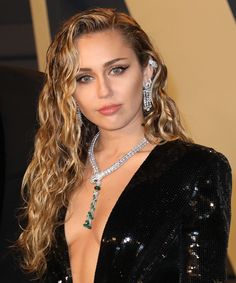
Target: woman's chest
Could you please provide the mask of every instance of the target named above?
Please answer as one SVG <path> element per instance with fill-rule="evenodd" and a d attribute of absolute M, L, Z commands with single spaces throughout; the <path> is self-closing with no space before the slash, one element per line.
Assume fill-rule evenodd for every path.
<path fill-rule="evenodd" d="M 163 172 L 152 167 L 147 166 L 141 170 L 138 170 L 135 175 L 121 191 L 118 190 L 116 198 L 109 204 L 109 195 L 100 195 L 98 201 L 100 205 L 100 210 L 97 208 L 92 230 L 84 229 L 83 224 L 85 217 L 81 219 L 81 214 L 86 215 L 91 196 L 87 196 L 87 201 L 86 205 L 82 202 L 76 204 L 85 207 L 74 219 L 73 226 L 79 226 L 79 230 L 77 230 L 77 239 L 84 233 L 84 239 L 89 239 L 89 233 L 96 231 L 94 239 L 97 246 L 95 250 L 96 258 L 93 263 L 93 271 L 95 275 L 95 282 L 110 282 L 111 278 L 116 278 L 118 281 L 113 282 L 135 282 L 139 273 L 144 270 L 148 270 L 150 264 L 157 264 L 167 252 L 172 243 L 179 233 L 183 212 L 188 204 L 192 189 L 188 182 L 186 185 L 175 166 L 172 170 Z M 118 181 L 114 179 L 108 185 L 105 189 L 115 188 Z M 106 213 L 106 216 L 100 226 L 99 222 Z M 78 241 L 78 249 L 82 248 Z M 85 244 L 84 251 L 88 251 Z M 65 225 L 69 224 L 67 220 Z M 87 248 L 90 242 L 87 242 Z M 130 277 L 130 281 L 126 280 Z"/>
<path fill-rule="evenodd" d="M 180 194 L 171 195 L 171 189 L 163 183 L 151 182 L 145 179 L 130 183 L 121 194 L 104 222 L 101 234 L 98 234 L 99 226 L 96 226 L 96 219 L 94 219 L 93 227 L 90 232 L 84 228 L 80 232 L 83 238 L 78 237 L 77 245 L 75 245 L 74 254 L 85 262 L 89 262 L 90 266 L 86 271 L 91 270 L 92 274 L 91 278 L 95 277 L 95 282 L 106 282 L 105 275 L 109 278 L 117 278 L 118 282 L 122 282 L 123 278 L 133 277 L 137 275 L 140 270 L 144 270 L 158 258 L 161 259 L 163 254 L 167 253 L 169 247 L 176 237 L 179 228 L 181 223 L 181 215 L 183 199 L 179 199 Z M 74 266 L 82 268 L 84 273 L 82 260 L 78 261 L 75 257 Z M 98 242 L 98 235 L 100 236 L 101 242 Z M 105 212 L 100 210 L 102 216 Z M 136 270 L 135 275 L 131 270 Z M 72 265 L 72 274 L 73 272 L 73 263 Z M 70 253 L 74 251 L 70 250 Z"/>
<path fill-rule="evenodd" d="M 70 247 L 74 242 L 84 240 L 82 239 L 92 236 L 99 246 L 100 244 L 105 227 L 111 213 L 119 202 L 119 199 L 123 197 L 122 194 L 129 188 L 130 182 L 132 185 L 132 176 L 135 175 L 136 166 L 127 166 L 112 174 L 107 176 L 102 181 L 99 190 L 97 190 L 95 185 L 90 182 L 90 174 L 86 176 L 85 180 L 76 190 L 71 200 L 66 214 L 65 229 L 65 233 L 68 246 Z M 90 219 L 90 228 L 85 224 L 89 217 Z"/>
<path fill-rule="evenodd" d="M 70 264 L 72 271 L 73 278 L 78 278 L 84 282 L 93 282 L 100 247 L 106 225 L 110 222 L 110 217 L 117 208 L 119 211 L 119 204 L 123 198 L 132 183 L 130 176 L 134 175 L 137 168 L 129 166 L 109 176 L 102 182 L 101 189 L 98 193 L 96 203 L 94 200 L 94 187 L 88 180 L 81 185 L 77 193 L 73 197 L 66 215 L 65 228 L 65 232 L 66 240 L 69 250 Z M 91 223 L 91 230 L 85 224 L 89 213 L 91 213 L 92 208 L 94 208 L 94 212 Z M 76 279 L 73 282 L 81 282 Z"/>

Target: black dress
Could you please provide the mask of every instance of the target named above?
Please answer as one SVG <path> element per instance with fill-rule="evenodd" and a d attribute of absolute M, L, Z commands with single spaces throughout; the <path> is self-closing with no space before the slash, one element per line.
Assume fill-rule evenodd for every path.
<path fill-rule="evenodd" d="M 107 221 L 102 237 L 96 270 L 94 283 L 196 283 L 205 283 L 222 282 L 226 279 L 225 265 L 229 232 L 230 218 L 231 172 L 228 162 L 224 156 L 212 149 L 202 146 L 183 142 L 177 140 L 160 146 L 156 146 L 136 172 L 122 193 L 115 205 Z M 43 281 L 47 283 L 57 283 L 72 282 L 67 245 L 65 239 L 64 228 L 62 224 L 56 231 L 57 243 L 48 257 L 48 268 Z"/>

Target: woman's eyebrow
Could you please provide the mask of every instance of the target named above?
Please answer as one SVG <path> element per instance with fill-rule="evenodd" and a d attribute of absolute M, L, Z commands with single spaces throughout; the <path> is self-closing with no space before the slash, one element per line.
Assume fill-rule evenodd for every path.
<path fill-rule="evenodd" d="M 124 60 L 128 58 L 123 57 L 125 58 L 116 58 L 109 61 L 103 64 L 105 65 L 102 66 L 107 67 L 121 60 Z M 93 70 L 90 68 L 80 68 L 79 71 L 82 72 L 87 72 Z"/>
<path fill-rule="evenodd" d="M 128 58 L 123 57 L 125 58 L 117 58 L 107 62 L 104 64 L 104 67 L 107 67 L 121 60 L 124 60 Z"/>

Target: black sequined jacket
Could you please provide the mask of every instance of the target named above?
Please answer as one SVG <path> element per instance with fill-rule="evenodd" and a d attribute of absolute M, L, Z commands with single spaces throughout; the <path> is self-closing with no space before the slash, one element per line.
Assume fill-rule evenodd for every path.
<path fill-rule="evenodd" d="M 134 175 L 120 196 L 109 217 L 104 230 L 96 269 L 94 283 L 203 283 L 224 282 L 226 276 L 225 271 L 225 266 L 230 220 L 231 171 L 226 158 L 215 150 L 198 145 L 176 140 L 154 148 L 150 154 Z M 69 261 L 68 250 L 64 234 L 64 227 L 60 226 L 56 231 L 57 243 L 48 258 L 48 269 L 43 282 L 48 283 L 57 283 L 72 282 Z"/>

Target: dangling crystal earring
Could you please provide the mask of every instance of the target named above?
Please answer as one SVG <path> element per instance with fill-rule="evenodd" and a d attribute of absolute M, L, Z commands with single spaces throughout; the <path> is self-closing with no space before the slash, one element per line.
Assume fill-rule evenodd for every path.
<path fill-rule="evenodd" d="M 144 111 L 145 111 L 149 112 L 152 107 L 152 80 L 150 79 L 144 84 L 143 91 L 143 107 Z M 150 57 L 148 61 L 148 64 L 154 69 L 158 68 L 156 67 L 158 66 L 156 61 L 151 57 Z"/>
<path fill-rule="evenodd" d="M 77 116 L 81 126 L 82 126 L 83 122 L 82 119 L 82 115 L 79 107 L 77 107 Z"/>
<path fill-rule="evenodd" d="M 143 109 L 148 112 L 149 112 L 152 107 L 152 95 L 151 91 L 152 81 L 150 78 L 145 84 L 143 88 Z"/>

